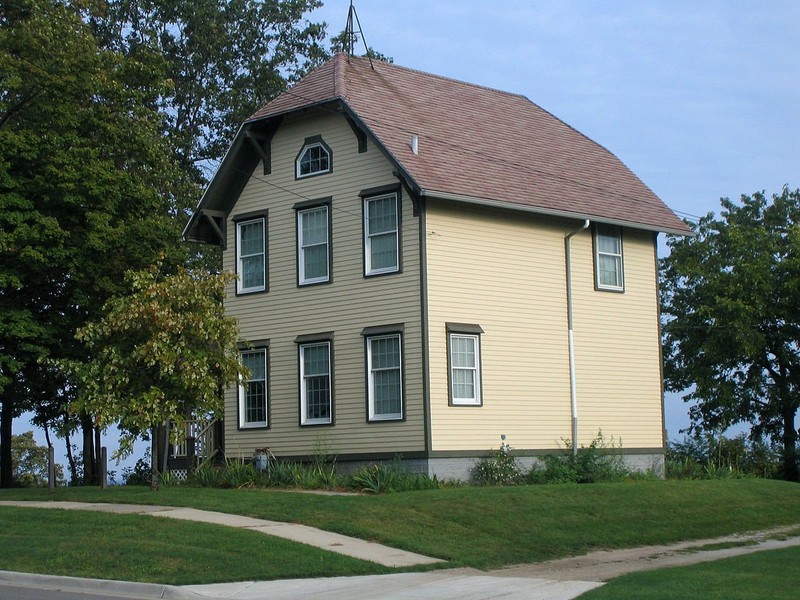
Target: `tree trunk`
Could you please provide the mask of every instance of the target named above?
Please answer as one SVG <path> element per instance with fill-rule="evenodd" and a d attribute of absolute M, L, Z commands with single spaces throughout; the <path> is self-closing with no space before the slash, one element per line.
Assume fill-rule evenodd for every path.
<path fill-rule="evenodd" d="M 66 451 L 70 473 L 70 477 L 71 485 L 78 485 L 78 477 L 76 461 L 72 451 L 72 446 L 69 431 L 65 432 L 65 439 Z"/>
<path fill-rule="evenodd" d="M 800 481 L 800 473 L 798 469 L 797 442 L 797 432 L 795 428 L 795 411 L 790 408 L 785 408 L 783 416 L 783 447 L 784 479 L 791 481 Z"/>
<path fill-rule="evenodd" d="M 2 404 L 2 408 L 0 412 L 0 487 L 5 488 L 13 487 L 13 476 L 12 453 L 11 449 L 13 413 L 14 408 L 12 399 L 5 394 L 0 401 Z"/>
<path fill-rule="evenodd" d="M 97 465 L 94 448 L 94 427 L 90 416 L 83 412 L 80 417 L 83 441 L 83 485 L 96 485 L 98 482 L 98 474 Z"/>

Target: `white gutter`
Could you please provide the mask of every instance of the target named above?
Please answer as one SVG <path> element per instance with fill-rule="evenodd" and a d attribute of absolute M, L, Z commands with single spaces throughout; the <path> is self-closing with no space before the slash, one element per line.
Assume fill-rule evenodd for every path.
<path fill-rule="evenodd" d="M 572 420 L 572 447 L 573 455 L 577 455 L 578 443 L 578 417 L 577 394 L 575 367 L 574 342 L 573 304 L 572 295 L 571 266 L 571 256 L 570 241 L 573 236 L 587 229 L 590 225 L 590 220 L 586 219 L 582 227 L 570 233 L 565 236 L 566 279 L 567 295 L 568 339 L 570 383 L 571 414 Z"/>

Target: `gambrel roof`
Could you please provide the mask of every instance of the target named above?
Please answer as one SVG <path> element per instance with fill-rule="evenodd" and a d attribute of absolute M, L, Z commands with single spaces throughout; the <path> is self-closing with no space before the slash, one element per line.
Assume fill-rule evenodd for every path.
<path fill-rule="evenodd" d="M 399 177 L 417 195 L 428 198 L 440 198 L 616 224 L 656 231 L 685 234 L 691 230 L 631 171 L 615 155 L 521 95 L 513 94 L 418 71 L 380 61 L 338 54 L 263 107 L 244 123 L 231 149 L 197 209 L 230 210 L 231 183 L 236 179 L 230 169 L 252 171 L 259 158 L 249 149 L 249 159 L 237 155 L 252 144 L 242 143 L 246 137 L 269 137 L 283 116 L 314 107 L 338 111 L 348 118 L 355 131 L 378 146 L 394 164 Z M 418 154 L 412 151 L 412 137 L 417 139 Z M 192 222 L 187 227 L 187 239 L 191 239 Z"/>

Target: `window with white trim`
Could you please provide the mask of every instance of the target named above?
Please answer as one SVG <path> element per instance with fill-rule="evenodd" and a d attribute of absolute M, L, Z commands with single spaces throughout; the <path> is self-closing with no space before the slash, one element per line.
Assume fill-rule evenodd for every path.
<path fill-rule="evenodd" d="M 330 424 L 332 420 L 332 395 L 331 360 L 331 345 L 329 341 L 304 344 L 299 345 L 300 383 L 300 408 L 301 416 L 300 421 L 302 425 Z"/>
<path fill-rule="evenodd" d="M 268 388 L 267 381 L 267 348 L 262 348 L 249 351 L 243 351 L 241 355 L 242 363 L 250 372 L 249 376 L 241 379 L 239 387 L 239 428 L 267 427 L 268 423 L 267 416 L 267 392 Z"/>
<path fill-rule="evenodd" d="M 372 275 L 395 272 L 399 270 L 399 224 L 398 195 L 394 193 L 364 199 L 364 235 L 365 275 Z"/>
<path fill-rule="evenodd" d="M 366 338 L 367 353 L 368 415 L 370 421 L 403 419 L 402 349 L 401 334 L 394 334 L 370 336 Z"/>
<path fill-rule="evenodd" d="M 624 291 L 622 236 L 620 227 L 600 224 L 596 224 L 594 232 L 595 268 L 596 287 L 601 290 Z"/>
<path fill-rule="evenodd" d="M 239 277 L 237 283 L 237 293 L 246 293 L 262 291 L 266 290 L 266 219 L 262 217 L 244 221 L 236 222 L 237 258 L 237 272 Z"/>
<path fill-rule="evenodd" d="M 302 285 L 325 282 L 329 281 L 329 269 L 330 265 L 329 250 L 330 237 L 329 216 L 329 209 L 328 205 L 324 205 L 297 211 L 298 267 L 298 283 Z"/>
<path fill-rule="evenodd" d="M 448 350 L 450 401 L 452 405 L 481 405 L 482 400 L 481 387 L 480 342 L 480 335 L 475 333 L 448 331 Z"/>
<path fill-rule="evenodd" d="M 320 139 L 322 138 L 311 138 L 319 140 L 310 144 L 308 139 L 296 160 L 296 178 L 302 178 L 325 173 L 330 172 L 332 166 L 331 153 L 330 148 Z"/>

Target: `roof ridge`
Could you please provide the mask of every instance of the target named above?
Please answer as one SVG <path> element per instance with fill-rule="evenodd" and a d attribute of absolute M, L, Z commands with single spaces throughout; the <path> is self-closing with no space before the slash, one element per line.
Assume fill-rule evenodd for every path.
<path fill-rule="evenodd" d="M 466 81 L 429 72 L 404 66 L 374 58 L 372 58 L 372 63 L 378 63 L 391 69 L 399 70 L 417 74 L 447 82 L 453 83 L 476 89 L 480 89 L 514 97 L 528 99 L 524 94 L 516 93 Z M 361 62 L 368 61 L 370 58 L 353 56 L 350 59 L 356 59 Z"/>

